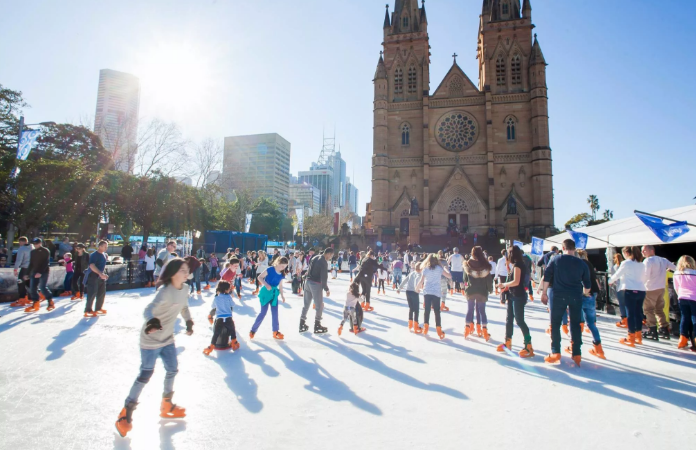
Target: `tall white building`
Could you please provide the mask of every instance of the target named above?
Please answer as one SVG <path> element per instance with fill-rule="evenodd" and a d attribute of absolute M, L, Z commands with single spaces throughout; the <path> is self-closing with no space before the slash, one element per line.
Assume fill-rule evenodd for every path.
<path fill-rule="evenodd" d="M 346 200 L 345 204 L 349 206 L 350 211 L 351 211 L 357 215 L 361 215 L 358 212 L 358 206 L 359 202 L 358 191 L 357 187 L 353 184 L 351 178 L 347 176 L 346 181 L 346 191 L 345 189 Z"/>
<path fill-rule="evenodd" d="M 103 145 L 113 156 L 116 169 L 127 172 L 132 172 L 137 151 L 137 142 L 140 89 L 139 79 L 133 75 L 109 69 L 102 69 L 100 73 L 94 131 L 101 139 Z"/>

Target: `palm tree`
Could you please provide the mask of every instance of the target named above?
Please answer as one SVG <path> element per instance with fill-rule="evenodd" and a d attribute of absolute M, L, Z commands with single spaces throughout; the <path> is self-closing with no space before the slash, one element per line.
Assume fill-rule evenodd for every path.
<path fill-rule="evenodd" d="M 587 200 L 587 202 L 590 206 L 592 218 L 593 221 L 597 220 L 596 219 L 596 214 L 597 212 L 600 208 L 598 197 L 595 195 L 590 195 Z"/>
<path fill-rule="evenodd" d="M 614 215 L 612 210 L 605 210 L 603 214 L 603 219 L 607 221 L 613 220 Z"/>

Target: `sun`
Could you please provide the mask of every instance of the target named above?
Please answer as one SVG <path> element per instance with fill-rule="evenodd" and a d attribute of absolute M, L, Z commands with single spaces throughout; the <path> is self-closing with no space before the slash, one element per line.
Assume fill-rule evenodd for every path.
<path fill-rule="evenodd" d="M 206 47 L 190 41 L 167 41 L 154 44 L 137 54 L 137 61 L 135 75 L 140 78 L 141 86 L 141 102 L 144 98 L 155 109 L 170 108 L 178 109 L 182 108 L 187 109 L 194 108 L 202 103 L 204 98 L 208 98 L 214 87 L 212 78 L 211 59 L 206 56 Z"/>

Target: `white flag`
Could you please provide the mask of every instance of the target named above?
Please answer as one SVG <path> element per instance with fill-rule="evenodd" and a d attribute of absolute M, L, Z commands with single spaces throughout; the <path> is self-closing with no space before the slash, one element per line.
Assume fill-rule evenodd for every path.
<path fill-rule="evenodd" d="M 26 160 L 31 150 L 35 145 L 40 132 L 39 130 L 31 130 L 22 132 L 18 147 L 17 156 L 17 160 Z"/>
<path fill-rule="evenodd" d="M 251 223 L 253 214 L 246 214 L 245 231 L 247 233 L 249 233 Z"/>
<path fill-rule="evenodd" d="M 296 209 L 297 223 L 297 228 L 300 233 L 303 233 L 304 210 L 303 208 L 298 208 Z"/>

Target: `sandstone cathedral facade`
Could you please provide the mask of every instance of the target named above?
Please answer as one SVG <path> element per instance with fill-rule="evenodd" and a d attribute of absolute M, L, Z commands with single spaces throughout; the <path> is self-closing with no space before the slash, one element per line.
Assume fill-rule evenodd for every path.
<path fill-rule="evenodd" d="M 411 243 L 426 241 L 428 236 L 446 235 L 454 230 L 482 235 L 494 232 L 510 240 L 548 235 L 554 224 L 551 151 L 549 137 L 545 58 L 533 30 L 531 0 L 484 0 L 480 17 L 477 53 L 479 72 L 478 86 L 457 65 L 455 53 L 453 65 L 433 93 L 430 86 L 430 52 L 427 17 L 424 3 L 419 6 L 417 0 L 396 0 L 394 11 L 385 15 L 383 48 L 374 78 L 374 141 L 372 168 L 372 198 L 368 212 L 372 228 L 382 234 L 408 235 Z"/>

